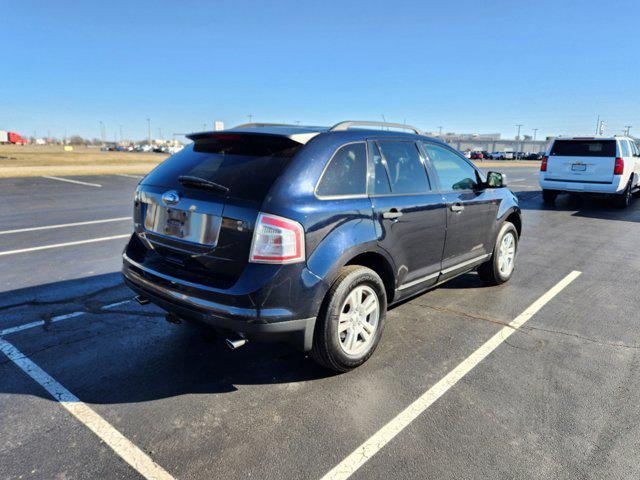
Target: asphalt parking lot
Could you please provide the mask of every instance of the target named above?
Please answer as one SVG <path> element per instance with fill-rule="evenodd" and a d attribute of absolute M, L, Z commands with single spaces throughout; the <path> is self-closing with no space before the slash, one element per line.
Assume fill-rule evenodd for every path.
<path fill-rule="evenodd" d="M 640 335 L 639 331 L 640 199 L 627 210 L 615 210 L 603 201 L 561 197 L 553 209 L 542 205 L 535 166 L 502 168 L 521 201 L 524 229 L 514 279 L 502 286 L 486 287 L 471 273 L 391 309 L 381 345 L 367 364 L 345 375 L 332 375 L 284 344 L 252 344 L 232 352 L 210 332 L 188 325 L 167 323 L 159 308 L 137 305 L 120 280 L 120 254 L 131 228 L 130 211 L 136 176 L 69 177 L 81 184 L 46 178 L 0 179 L 0 438 L 0 478 L 163 478 L 197 479 L 220 478 L 321 478 L 342 465 L 352 452 L 375 435 L 458 366 L 571 273 L 579 272 L 517 329 L 388 441 L 375 447 L 350 478 L 578 478 L 640 478 Z M 112 431 L 122 434 L 120 454 L 108 442 Z M 133 468 L 125 458 L 141 459 L 141 468 Z"/>

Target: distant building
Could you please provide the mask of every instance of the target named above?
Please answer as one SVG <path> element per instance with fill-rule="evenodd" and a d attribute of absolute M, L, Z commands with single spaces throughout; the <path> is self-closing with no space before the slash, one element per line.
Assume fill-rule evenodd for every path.
<path fill-rule="evenodd" d="M 500 133 L 479 134 L 477 133 L 463 133 L 447 132 L 442 134 L 443 139 L 448 142 L 467 141 L 476 141 L 485 142 L 498 141 L 502 138 Z M 438 137 L 441 135 L 437 132 L 428 132 L 427 136 Z"/>

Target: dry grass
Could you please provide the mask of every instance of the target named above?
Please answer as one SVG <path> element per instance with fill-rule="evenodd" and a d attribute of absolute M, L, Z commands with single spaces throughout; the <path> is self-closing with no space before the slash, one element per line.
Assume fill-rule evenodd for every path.
<path fill-rule="evenodd" d="M 29 145 L 25 146 L 9 145 L 0 145 L 0 177 L 17 177 L 47 175 L 89 175 L 119 173 L 146 173 L 167 157 L 167 154 L 128 152 L 102 152 L 98 148 L 76 147 L 70 152 L 65 152 L 62 146 L 41 146 Z"/>
<path fill-rule="evenodd" d="M 93 175 L 122 173 L 135 174 L 145 174 L 166 158 L 167 154 L 127 152 L 102 152 L 98 148 L 76 147 L 70 152 L 65 152 L 62 146 L 34 146 L 0 145 L 0 178 L 17 177 L 26 177 L 46 175 Z M 520 166 L 540 166 L 538 161 L 493 161 L 475 161 L 480 168 L 494 168 Z"/>

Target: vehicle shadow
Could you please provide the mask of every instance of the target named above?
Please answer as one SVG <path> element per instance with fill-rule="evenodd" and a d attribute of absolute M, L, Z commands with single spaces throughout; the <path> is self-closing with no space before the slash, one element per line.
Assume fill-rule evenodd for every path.
<path fill-rule="evenodd" d="M 533 195 L 523 199 L 519 202 L 522 210 L 572 212 L 571 215 L 577 217 L 630 222 L 640 222 L 640 198 L 633 198 L 630 206 L 625 209 L 619 209 L 612 203 L 610 199 L 577 194 L 560 194 L 556 200 L 555 205 L 549 206 L 544 204 L 541 195 Z"/>
<path fill-rule="evenodd" d="M 16 311 L 28 312 L 22 324 L 39 319 L 45 319 L 45 325 L 2 337 L 86 403 L 111 404 L 145 402 L 189 394 L 217 394 L 237 391 L 239 385 L 269 385 L 311 381 L 334 376 L 333 372 L 322 368 L 302 353 L 282 343 L 250 344 L 232 352 L 211 329 L 188 323 L 172 324 L 165 321 L 163 311 L 151 305 L 140 306 L 133 302 L 107 310 L 101 310 L 101 306 L 133 298 L 133 293 L 121 283 L 119 272 L 44 285 L 0 294 L 0 329 L 8 327 L 3 320 Z M 35 395 L 51 400 L 47 393 L 22 374 L 8 374 L 8 370 L 19 370 L 0 352 L 0 394 Z M 46 322 L 51 316 L 83 310 L 90 314 L 53 323 Z"/>

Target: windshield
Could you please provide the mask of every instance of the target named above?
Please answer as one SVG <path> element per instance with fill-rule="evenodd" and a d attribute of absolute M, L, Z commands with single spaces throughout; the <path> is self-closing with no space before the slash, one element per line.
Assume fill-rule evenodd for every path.
<path fill-rule="evenodd" d="M 594 157 L 616 157 L 616 146 L 614 140 L 556 140 L 553 145 L 550 155 L 561 156 Z"/>
<path fill-rule="evenodd" d="M 241 135 L 233 134 L 199 140 L 166 160 L 145 178 L 144 184 L 178 188 L 183 187 L 198 188 L 193 182 L 180 182 L 179 177 L 193 177 L 214 183 L 224 188 L 211 191 L 211 195 L 225 195 L 224 187 L 228 190 L 227 196 L 256 201 L 261 201 L 274 181 L 292 156 L 297 152 L 301 145 L 285 137 L 258 135 Z"/>

